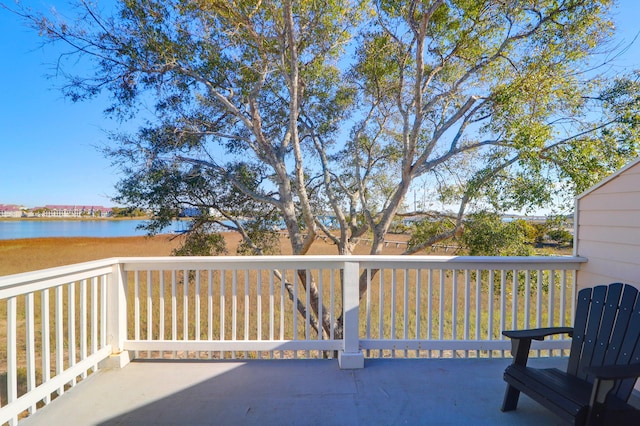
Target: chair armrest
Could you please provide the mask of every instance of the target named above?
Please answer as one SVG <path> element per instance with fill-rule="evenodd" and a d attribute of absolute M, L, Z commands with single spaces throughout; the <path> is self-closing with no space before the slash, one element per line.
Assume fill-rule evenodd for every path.
<path fill-rule="evenodd" d="M 594 366 L 585 367 L 584 372 L 595 377 L 596 378 L 604 380 L 616 380 L 640 377 L 640 363 L 634 363 L 636 364 L 620 365 Z"/>
<path fill-rule="evenodd" d="M 573 327 L 550 327 L 548 328 L 542 328 L 522 330 L 506 330 L 502 331 L 503 335 L 512 339 L 544 340 L 544 337 L 552 335 L 561 334 L 567 333 L 572 337 L 573 331 Z"/>
<path fill-rule="evenodd" d="M 513 364 L 515 365 L 526 366 L 527 363 L 532 340 L 544 340 L 544 337 L 557 334 L 562 334 L 566 333 L 572 336 L 573 332 L 573 327 L 552 327 L 550 328 L 543 328 L 523 330 L 510 330 L 502 331 L 503 335 L 510 338 L 512 347 L 511 352 L 513 356 Z"/>

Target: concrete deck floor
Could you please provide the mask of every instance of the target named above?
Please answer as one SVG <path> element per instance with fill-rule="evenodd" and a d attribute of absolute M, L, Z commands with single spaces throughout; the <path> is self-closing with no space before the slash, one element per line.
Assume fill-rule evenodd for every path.
<path fill-rule="evenodd" d="M 102 370 L 85 380 L 43 409 L 20 423 L 25 426 L 42 425 L 403 425 L 548 425 L 563 424 L 558 418 L 522 394 L 517 411 L 506 413 L 500 411 L 505 385 L 501 375 L 510 359 L 367 359 L 362 370 L 340 370 L 336 360 L 252 360 L 248 362 L 233 361 L 135 361 L 122 369 Z M 565 359 L 531 359 L 531 365 L 563 366 Z"/>

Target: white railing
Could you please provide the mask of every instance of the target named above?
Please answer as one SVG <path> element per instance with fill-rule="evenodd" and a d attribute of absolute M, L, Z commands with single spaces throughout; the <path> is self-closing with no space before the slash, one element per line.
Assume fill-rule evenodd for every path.
<path fill-rule="evenodd" d="M 19 414 L 25 411 L 32 413 L 42 404 L 48 404 L 52 397 L 61 395 L 70 387 L 97 369 L 98 363 L 110 355 L 112 350 L 107 341 L 107 329 L 108 313 L 107 295 L 113 270 L 113 261 L 105 260 L 4 277 L 0 277 L 0 309 L 6 313 L 0 332 L 6 345 L 0 346 L 3 353 L 1 369 L 7 384 L 1 388 L 3 406 L 0 410 L 0 424 L 7 422 L 15 425 Z"/>
<path fill-rule="evenodd" d="M 5 338 L 6 364 L 1 366 L 6 373 L 0 422 L 15 423 L 23 411 L 31 413 L 97 369 L 108 355 L 131 351 L 139 358 L 263 358 L 332 357 L 337 353 L 341 368 L 361 368 L 364 357 L 492 357 L 509 355 L 509 342 L 500 336 L 503 329 L 572 324 L 576 271 L 586 259 L 571 257 L 533 257 L 523 258 L 407 256 L 285 256 L 277 257 L 190 257 L 110 259 L 0 278 L 0 309 L 6 310 Z M 558 354 L 568 347 L 568 340 L 552 339 L 533 347 L 545 354 Z"/>
<path fill-rule="evenodd" d="M 335 339 L 335 321 L 342 313 L 341 274 L 346 273 L 345 258 L 335 257 L 314 258 L 304 257 L 267 257 L 171 258 L 125 259 L 121 265 L 132 288 L 129 292 L 128 305 L 130 324 L 127 337 L 122 344 L 124 349 L 138 351 L 137 356 L 164 357 L 275 357 L 321 356 L 324 351 L 343 350 L 343 341 Z M 331 325 L 326 333 L 317 333 L 317 321 L 311 307 L 311 287 L 303 284 L 312 281 L 316 284 L 319 296 L 319 316 L 328 318 Z M 353 269 L 354 276 L 345 280 L 357 281 L 358 270 Z M 301 313 L 293 315 L 299 308 Z M 295 305 L 292 300 L 300 301 Z"/>
<path fill-rule="evenodd" d="M 360 347 L 370 356 L 461 357 L 499 357 L 510 356 L 510 341 L 502 337 L 502 330 L 538 327 L 563 326 L 572 324 L 576 288 L 575 273 L 586 259 L 561 257 L 450 257 L 429 256 L 389 259 L 365 259 L 359 263 L 366 276 L 367 290 L 362 302 Z M 533 345 L 539 355 L 556 353 L 569 347 L 567 336 L 562 335 Z"/>

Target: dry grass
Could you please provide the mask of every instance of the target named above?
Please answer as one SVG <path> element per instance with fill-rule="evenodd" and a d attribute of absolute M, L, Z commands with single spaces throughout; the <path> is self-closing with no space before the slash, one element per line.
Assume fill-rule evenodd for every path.
<path fill-rule="evenodd" d="M 44 238 L 32 239 L 0 240 L 0 275 L 6 275 L 71 264 L 117 256 L 163 256 L 170 255 L 173 248 L 177 246 L 178 240 L 172 240 L 166 235 L 153 238 L 137 237 L 109 238 Z"/>
<path fill-rule="evenodd" d="M 0 240 L 0 276 L 95 260 L 112 257 L 141 256 L 169 256 L 174 248 L 178 247 L 181 241 L 180 237 L 161 235 L 154 237 L 83 238 L 49 238 Z M 337 254 L 335 247 L 331 244 L 318 239 L 309 253 L 320 255 Z M 226 238 L 229 254 L 235 254 L 239 241 L 238 234 L 228 233 Z M 385 250 L 385 254 L 401 254 L 406 246 L 390 244 Z M 284 235 L 281 239 L 281 254 L 291 254 L 291 249 L 288 239 Z M 362 244 L 356 249 L 356 254 L 368 254 L 370 247 Z M 393 241 L 406 241 L 409 236 L 399 236 L 393 235 Z"/>

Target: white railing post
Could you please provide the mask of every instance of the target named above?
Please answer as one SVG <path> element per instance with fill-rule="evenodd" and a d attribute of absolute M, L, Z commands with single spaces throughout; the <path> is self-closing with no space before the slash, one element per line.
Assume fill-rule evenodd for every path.
<path fill-rule="evenodd" d="M 17 389 L 17 305 L 17 301 L 16 297 L 12 297 L 7 300 L 7 390 L 7 403 L 10 404 L 14 402 L 18 398 Z M 10 426 L 17 425 L 18 421 L 17 413 L 13 413 L 15 414 L 9 418 L 8 422 Z"/>
<path fill-rule="evenodd" d="M 127 284 L 126 275 L 123 263 L 117 263 L 113 265 L 107 289 L 107 344 L 111 345 L 112 355 L 106 367 L 123 367 L 130 362 L 129 352 L 124 351 L 124 343 L 127 338 Z"/>
<path fill-rule="evenodd" d="M 359 336 L 359 263 L 353 262 L 344 262 L 343 296 L 343 349 L 339 351 L 338 358 L 340 369 L 356 369 L 364 367 L 364 354 L 360 349 Z"/>

